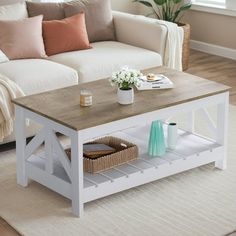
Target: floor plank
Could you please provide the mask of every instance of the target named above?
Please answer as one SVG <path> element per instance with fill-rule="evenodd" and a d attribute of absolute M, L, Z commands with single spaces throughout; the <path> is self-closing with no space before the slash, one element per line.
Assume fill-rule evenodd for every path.
<path fill-rule="evenodd" d="M 21 234 L 20 234 L 13 228 L 2 218 L 0 216 L 0 235 L 3 236 L 21 236 Z"/>
<path fill-rule="evenodd" d="M 230 92 L 230 102 L 232 105 L 236 105 L 236 61 L 234 60 L 228 59 L 221 57 L 193 50 L 191 50 L 190 57 L 190 63 L 189 68 L 186 72 L 211 80 L 230 86 L 232 88 Z"/>

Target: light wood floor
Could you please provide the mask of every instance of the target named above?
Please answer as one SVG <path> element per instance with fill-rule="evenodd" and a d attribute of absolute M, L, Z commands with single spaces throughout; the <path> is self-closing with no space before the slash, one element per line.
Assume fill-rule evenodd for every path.
<path fill-rule="evenodd" d="M 0 217 L 0 235 L 3 236 L 20 236 L 20 234 L 8 224 L 5 220 Z"/>
<path fill-rule="evenodd" d="M 230 92 L 230 102 L 232 105 L 236 105 L 236 61 L 204 53 L 197 51 L 192 50 L 190 54 L 190 63 L 189 68 L 187 72 L 201 77 L 221 83 L 222 83 L 231 87 L 232 88 Z"/>
<path fill-rule="evenodd" d="M 192 50 L 190 54 L 190 64 L 189 68 L 187 72 L 207 79 L 222 83 L 231 87 L 230 96 L 230 103 L 236 106 L 236 61 L 216 56 L 211 55 L 204 53 Z M 9 224 L 0 217 L 0 236 L 19 236 L 20 234 L 15 231 Z M 236 236 L 236 233 L 233 233 L 228 236 Z M 236 230 L 236 225 L 235 228 Z"/>

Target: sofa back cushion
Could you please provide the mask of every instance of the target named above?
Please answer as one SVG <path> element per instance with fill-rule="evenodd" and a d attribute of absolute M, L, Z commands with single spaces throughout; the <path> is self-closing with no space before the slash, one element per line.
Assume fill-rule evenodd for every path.
<path fill-rule="evenodd" d="M 25 2 L 20 2 L 18 3 L 13 4 L 9 5 L 6 5 L 0 6 L 0 20 L 17 20 L 27 18 L 28 16 L 27 10 Z"/>
<path fill-rule="evenodd" d="M 85 12 L 85 18 L 87 30 L 90 42 L 104 41 L 109 40 L 115 40 L 115 34 L 112 15 L 111 6 L 111 1 L 109 0 L 78 0 L 76 1 L 72 1 L 64 4 L 65 13 L 66 17 L 72 16 L 81 12 Z"/>
<path fill-rule="evenodd" d="M 78 0 L 76 1 L 72 1 L 64 4 L 65 16 L 68 17 L 72 16 L 81 12 L 85 12 L 85 18 L 87 30 L 90 42 L 103 41 L 111 40 L 115 40 L 115 37 L 112 13 L 111 8 L 111 4 L 110 0 Z"/>
<path fill-rule="evenodd" d="M 60 20 L 66 17 L 70 17 L 79 13 L 84 12 L 85 16 L 86 26 L 90 42 L 102 41 L 115 40 L 115 33 L 111 8 L 111 4 L 110 0 L 76 0 L 64 3 L 46 2 L 26 2 L 29 16 L 31 17 L 36 16 L 41 14 L 44 16 L 43 21 L 56 20 Z"/>
<path fill-rule="evenodd" d="M 43 40 L 42 35 L 42 20 L 43 16 L 41 14 L 40 16 L 14 21 L 0 21 L 0 48 L 6 56 L 10 59 L 35 58 L 40 58 L 45 57 L 45 53 Z"/>
<path fill-rule="evenodd" d="M 64 7 L 63 3 L 58 3 L 48 2 L 44 3 L 36 2 L 31 2 L 27 1 L 26 3 L 28 11 L 29 16 L 32 17 L 43 14 L 43 20 L 60 20 L 65 18 Z"/>
<path fill-rule="evenodd" d="M 84 13 L 80 13 L 73 16 L 62 20 L 46 21 L 43 22 L 43 35 L 46 52 L 48 56 L 50 56 L 59 53 L 92 48 L 89 43 L 88 36 L 86 29 Z"/>

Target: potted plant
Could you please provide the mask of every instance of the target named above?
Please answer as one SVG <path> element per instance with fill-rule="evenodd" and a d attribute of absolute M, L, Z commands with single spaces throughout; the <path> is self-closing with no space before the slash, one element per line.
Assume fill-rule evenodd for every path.
<path fill-rule="evenodd" d="M 175 23 L 182 27 L 184 31 L 183 52 L 182 62 L 183 66 L 183 70 L 184 70 L 188 69 L 189 55 L 190 33 L 190 26 L 191 25 L 180 22 L 184 12 L 191 8 L 192 4 L 190 0 L 189 1 L 183 0 L 134 0 L 134 2 L 137 2 L 143 5 L 152 9 L 152 11 L 148 16 L 154 15 L 152 16 L 154 16 L 158 19 L 167 21 Z"/>
<path fill-rule="evenodd" d="M 132 104 L 134 100 L 134 91 L 133 86 L 134 86 L 138 87 L 140 84 L 139 78 L 140 76 L 141 78 L 142 74 L 140 71 L 132 69 L 127 68 L 129 67 L 125 67 L 120 70 L 116 72 L 113 73 L 111 78 L 110 81 L 110 82 L 112 86 L 118 86 L 117 94 L 118 98 L 118 103 L 125 105 Z"/>

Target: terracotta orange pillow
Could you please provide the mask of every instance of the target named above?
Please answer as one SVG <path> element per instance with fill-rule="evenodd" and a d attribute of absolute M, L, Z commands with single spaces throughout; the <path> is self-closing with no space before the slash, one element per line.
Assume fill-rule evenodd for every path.
<path fill-rule="evenodd" d="M 84 13 L 80 13 L 71 17 L 61 20 L 43 21 L 43 34 L 45 49 L 48 56 L 60 53 L 91 48 L 88 38 L 85 22 L 85 17 Z"/>

